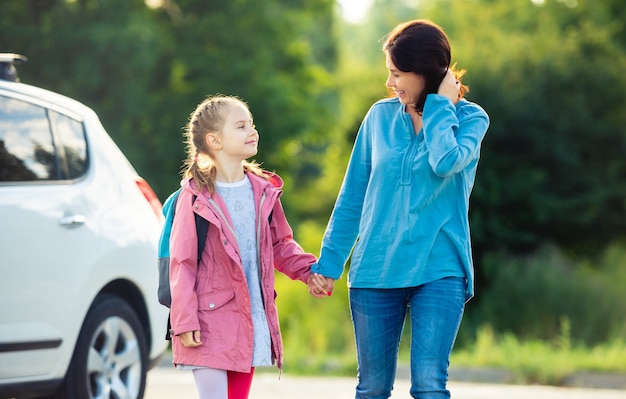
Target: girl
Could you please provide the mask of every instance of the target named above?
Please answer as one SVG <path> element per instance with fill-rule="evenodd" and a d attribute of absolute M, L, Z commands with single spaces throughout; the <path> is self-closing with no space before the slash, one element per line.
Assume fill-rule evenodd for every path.
<path fill-rule="evenodd" d="M 388 75 L 386 86 L 394 91 L 395 97 L 379 101 L 371 107 L 360 127 L 345 177 L 322 243 L 320 258 L 313 270 L 326 278 L 314 278 L 309 290 L 316 296 L 332 289 L 333 281 L 341 276 L 346 260 L 353 254 L 348 277 L 350 304 L 357 348 L 358 374 L 356 398 L 389 398 L 395 377 L 398 351 L 404 321 L 409 308 L 411 328 L 411 397 L 424 399 L 449 398 L 450 394 L 446 387 L 449 357 L 461 320 L 465 302 L 473 296 L 473 272 L 468 216 L 469 200 L 477 169 L 481 143 L 489 124 L 488 116 L 480 106 L 463 98 L 468 88 L 461 83 L 462 71 L 456 71 L 451 64 L 450 44 L 444 31 L 430 20 L 415 20 L 398 25 L 388 36 L 383 47 Z"/>
<path fill-rule="evenodd" d="M 255 367 L 275 364 L 281 369 L 283 351 L 274 292 L 274 267 L 292 279 L 307 282 L 315 256 L 304 252 L 294 239 L 279 199 L 283 182 L 278 175 L 262 170 L 258 164 L 245 160 L 257 154 L 259 136 L 247 105 L 238 98 L 230 96 L 213 96 L 203 101 L 191 115 L 186 131 L 187 157 L 181 193 L 176 203 L 176 216 L 172 225 L 170 261 L 171 315 L 173 362 L 177 368 L 191 370 L 201 399 L 244 399 L 248 397 Z M 208 220 L 209 224 L 205 247 L 200 260 L 197 259 L 196 215 Z"/>

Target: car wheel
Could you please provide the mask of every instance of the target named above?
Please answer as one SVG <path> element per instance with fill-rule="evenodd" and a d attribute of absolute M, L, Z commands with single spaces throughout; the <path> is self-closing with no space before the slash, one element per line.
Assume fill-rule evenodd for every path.
<path fill-rule="evenodd" d="M 96 299 L 88 313 L 78 339 L 71 363 L 62 386 L 57 394 L 57 398 L 74 399 L 94 399 L 98 398 L 115 399 L 138 399 L 144 396 L 147 368 L 147 347 L 146 338 L 137 316 L 131 307 L 121 299 L 110 295 L 105 295 Z"/>

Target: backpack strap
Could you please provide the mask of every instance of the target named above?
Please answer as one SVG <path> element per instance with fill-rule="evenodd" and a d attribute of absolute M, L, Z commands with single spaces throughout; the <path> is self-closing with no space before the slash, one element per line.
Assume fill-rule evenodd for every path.
<path fill-rule="evenodd" d="M 199 265 L 201 259 L 202 253 L 204 249 L 208 232 L 209 222 L 196 213 L 194 213 L 195 218 L 195 222 L 197 237 L 197 261 Z M 171 311 L 168 315 L 167 326 L 165 340 L 171 340 Z M 175 215 L 176 203 L 178 197 L 176 197 L 172 205 L 172 220 Z M 192 206 L 198 196 L 193 195 L 192 200 Z"/>
<path fill-rule="evenodd" d="M 206 238 L 208 232 L 209 222 L 196 213 L 194 212 L 197 237 L 197 262 L 199 263 L 201 259 L 201 256 L 205 246 Z M 176 203 L 179 197 L 176 197 L 172 205 L 172 220 L 175 215 Z M 192 197 L 192 206 L 198 196 L 194 195 Z"/>
<path fill-rule="evenodd" d="M 197 249 L 198 247 L 197 259 L 198 265 L 201 260 L 201 256 L 205 246 L 207 234 L 208 232 L 209 222 L 205 219 L 196 213 L 195 214 L 195 221 L 197 237 Z M 192 203 L 195 201 L 196 197 L 194 194 Z"/>

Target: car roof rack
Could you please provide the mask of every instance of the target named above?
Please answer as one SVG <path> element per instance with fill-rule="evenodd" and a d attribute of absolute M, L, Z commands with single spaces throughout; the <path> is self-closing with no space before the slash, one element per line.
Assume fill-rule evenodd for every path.
<path fill-rule="evenodd" d="M 19 82 L 17 71 L 14 65 L 24 64 L 27 60 L 27 57 L 19 54 L 11 53 L 0 53 L 0 80 L 5 80 L 10 81 Z"/>

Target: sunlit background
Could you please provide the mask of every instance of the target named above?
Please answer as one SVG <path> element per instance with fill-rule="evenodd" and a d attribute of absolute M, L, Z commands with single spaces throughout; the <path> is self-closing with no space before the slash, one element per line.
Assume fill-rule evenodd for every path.
<path fill-rule="evenodd" d="M 463 81 L 471 87 L 467 98 L 486 108 L 492 123 L 483 144 L 470 213 L 477 280 L 476 297 L 469 302 L 452 360 L 452 367 L 493 367 L 508 371 L 516 381 L 563 384 L 579 372 L 626 373 L 626 109 L 626 3 L 622 0 L 318 0 L 300 1 L 266 0 L 210 1 L 202 0 L 4 1 L 0 18 L 0 51 L 25 54 L 30 60 L 18 69 L 22 81 L 46 87 L 78 99 L 93 107 L 111 135 L 162 200 L 178 186 L 184 151 L 181 134 L 190 112 L 206 95 L 218 93 L 238 95 L 250 104 L 261 139 L 257 160 L 283 177 L 286 184 L 282 199 L 297 239 L 308 251 L 318 254 L 322 235 L 334 203 L 359 124 L 371 105 L 387 95 L 381 38 L 398 23 L 415 18 L 431 18 L 445 28 L 453 47 L 453 61 L 467 72 Z M 287 357 L 286 372 L 355 374 L 355 361 L 345 279 L 338 281 L 333 297 L 320 301 L 309 297 L 304 286 L 279 276 L 277 290 Z M 402 342 L 401 359 L 406 363 L 408 343 Z"/>

